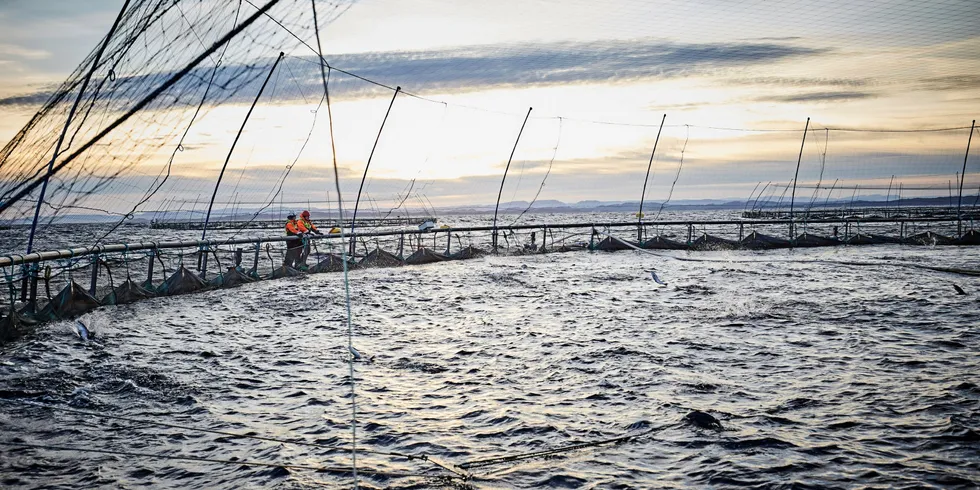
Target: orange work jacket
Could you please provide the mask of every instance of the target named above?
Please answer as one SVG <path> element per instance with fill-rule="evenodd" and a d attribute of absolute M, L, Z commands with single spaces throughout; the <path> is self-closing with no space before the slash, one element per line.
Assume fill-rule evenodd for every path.
<path fill-rule="evenodd" d="M 297 221 L 304 227 L 309 231 L 318 232 L 318 230 L 316 226 L 309 220 L 303 219 L 301 218 Z"/>

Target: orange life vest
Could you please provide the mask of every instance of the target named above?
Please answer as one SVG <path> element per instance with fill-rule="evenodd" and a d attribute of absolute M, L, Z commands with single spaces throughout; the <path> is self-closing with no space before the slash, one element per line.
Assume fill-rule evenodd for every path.
<path fill-rule="evenodd" d="M 305 231 L 297 220 L 290 220 L 286 222 L 285 228 L 286 234 L 292 236 L 296 235 Z"/>

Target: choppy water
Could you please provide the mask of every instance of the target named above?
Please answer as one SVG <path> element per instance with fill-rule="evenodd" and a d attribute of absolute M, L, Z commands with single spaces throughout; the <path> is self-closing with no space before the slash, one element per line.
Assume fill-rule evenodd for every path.
<path fill-rule="evenodd" d="M 970 247 L 933 249 L 887 246 L 765 252 L 674 253 L 713 261 L 678 261 L 636 252 L 547 254 L 351 272 L 356 347 L 373 361 L 356 363 L 359 446 L 376 451 L 431 455 L 455 463 L 637 433 L 647 434 L 631 441 L 539 459 L 472 469 L 475 478 L 463 485 L 432 464 L 375 454 L 358 456 L 360 469 L 429 476 L 391 477 L 361 476 L 364 486 L 400 488 L 685 488 L 689 487 L 828 488 L 975 487 L 980 478 L 980 279 L 906 267 L 836 265 L 825 260 L 927 264 L 977 268 L 978 251 Z M 83 317 L 96 336 L 88 344 L 78 339 L 68 322 L 53 325 L 0 355 L 0 441 L 195 457 L 348 467 L 350 453 L 82 416 L 25 404 L 29 401 L 169 423 L 335 445 L 349 444 L 350 401 L 341 275 L 321 274 L 101 309 Z M 349 488 L 353 480 L 346 474 L 25 448 L 0 447 L 0 486 L 7 488 L 291 488 Z M 714 431 L 687 425 L 682 418 L 694 409 L 717 416 L 726 430 Z M 663 288 L 650 279 L 651 267 L 670 284 Z M 954 282 L 969 294 L 956 295 Z"/>

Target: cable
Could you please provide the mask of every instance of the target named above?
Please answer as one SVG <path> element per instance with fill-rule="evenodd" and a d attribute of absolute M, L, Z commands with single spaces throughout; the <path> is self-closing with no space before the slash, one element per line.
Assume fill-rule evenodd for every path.
<path fill-rule="evenodd" d="M 551 449 L 483 459 L 470 461 L 462 463 L 458 466 L 463 469 L 468 469 L 524 460 L 599 446 L 629 441 L 652 433 L 661 430 L 663 427 L 656 427 L 639 433 L 608 439 L 565 446 Z"/>
<path fill-rule="evenodd" d="M 7 441 L 0 441 L 0 445 L 11 447 L 19 447 L 43 450 L 83 453 L 94 453 L 167 460 L 174 460 L 235 465 L 256 466 L 277 468 L 309 470 L 318 472 L 344 474 L 350 472 L 347 468 L 284 463 L 286 464 L 244 460 L 236 460 L 162 454 L 101 449 L 86 447 L 77 447 L 35 444 Z M 361 469 L 360 473 L 384 477 L 432 477 L 433 475 L 424 474 L 400 473 Z"/>
<path fill-rule="evenodd" d="M 352 321 L 352 309 L 350 295 L 350 286 L 346 239 L 344 228 L 343 200 L 341 191 L 334 132 L 334 127 L 330 100 L 328 79 L 324 69 L 327 65 L 323 57 L 316 11 L 316 0 L 311 0 L 315 34 L 317 42 L 317 55 L 320 61 L 321 80 L 323 84 L 324 94 L 327 104 L 332 159 L 335 181 L 335 186 L 338 198 L 338 227 L 341 235 L 342 251 L 341 259 L 343 268 L 346 312 L 348 332 L 348 351 L 354 353 L 352 341 L 353 332 Z M 349 376 L 351 387 L 351 408 L 352 414 L 351 432 L 352 438 L 351 443 L 352 467 L 355 490 L 359 487 L 357 472 L 356 447 L 356 382 L 354 374 L 353 354 L 348 356 Z"/>
<path fill-rule="evenodd" d="M 671 200 L 674 189 L 681 173 L 684 161 L 684 157 L 689 140 L 690 134 L 690 128 L 687 126 L 686 138 L 681 151 L 680 160 L 675 178 L 671 186 L 667 199 L 662 203 L 654 220 L 655 221 L 659 220 L 660 215 L 665 207 L 669 202 Z"/>
<path fill-rule="evenodd" d="M 523 215 L 529 211 L 540 195 L 545 185 L 546 181 L 549 176 L 556 158 L 561 139 L 562 131 L 562 117 L 558 117 L 559 125 L 557 139 L 549 165 L 545 175 L 542 179 L 542 181 L 534 197 L 529 204 L 515 219 L 510 225 L 511 226 L 515 225 L 520 220 Z"/>

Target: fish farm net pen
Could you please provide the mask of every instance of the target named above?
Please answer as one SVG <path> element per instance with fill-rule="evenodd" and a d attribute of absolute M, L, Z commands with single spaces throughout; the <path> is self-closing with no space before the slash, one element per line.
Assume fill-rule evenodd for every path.
<path fill-rule="evenodd" d="M 180 0 L 125 0 L 108 31 L 60 85 L 0 98 L 0 105 L 34 114 L 0 151 L 0 264 L 7 290 L 0 294 L 0 346 L 51 322 L 73 320 L 101 307 L 330 272 L 341 273 L 346 327 L 349 444 L 330 446 L 104 415 L 132 423 L 308 446 L 330 451 L 350 450 L 350 468 L 274 464 L 2 441 L 25 449 L 92 452 L 138 457 L 304 469 L 347 475 L 382 475 L 358 465 L 360 453 L 424 460 L 465 480 L 470 469 L 626 441 L 652 432 L 454 465 L 421 455 L 369 450 L 358 437 L 363 394 L 354 365 L 356 332 L 351 298 L 362 298 L 357 268 L 417 266 L 481 257 L 561 253 L 624 252 L 690 262 L 755 262 L 764 260 L 696 255 L 701 251 L 761 251 L 839 246 L 944 247 L 980 245 L 976 156 L 974 106 L 937 105 L 932 115 L 893 110 L 876 123 L 844 105 L 850 100 L 873 103 L 899 91 L 920 92 L 931 86 L 947 102 L 975 98 L 944 96 L 969 89 L 960 75 L 922 80 L 920 65 L 903 74 L 895 67 L 928 64 L 940 73 L 974 73 L 972 44 L 949 42 L 970 30 L 938 19 L 969 18 L 958 5 L 911 5 L 880 16 L 915 45 L 944 45 L 945 62 L 917 53 L 887 67 L 868 60 L 860 78 L 814 76 L 807 65 L 792 79 L 781 68 L 816 55 L 830 64 L 839 46 L 816 46 L 812 20 L 829 8 L 768 1 L 764 10 L 791 9 L 775 30 L 802 33 L 799 38 L 774 37 L 773 22 L 742 22 L 738 38 L 725 39 L 719 25 L 765 18 L 751 2 L 682 19 L 673 8 L 659 8 L 658 21 L 712 34 L 713 41 L 663 40 L 647 14 L 621 18 L 610 38 L 492 43 L 436 49 L 384 46 L 399 39 L 390 32 L 364 43 L 347 19 L 385 26 L 384 9 L 350 12 L 354 0 L 241 0 L 233 3 Z M 753 115 L 732 121 L 725 108 L 664 101 L 662 85 L 724 70 L 726 87 L 760 85 L 769 96 L 740 92 L 738 113 Z M 766 262 L 907 268 L 945 274 L 978 276 L 978 270 L 897 259 L 826 259 L 815 254 Z M 519 29 L 549 39 L 548 28 L 577 33 L 563 13 L 602 33 L 595 10 L 547 3 L 547 29 Z M 306 207 L 324 231 L 324 236 L 284 237 L 285 217 Z M 837 41 L 869 40 L 866 23 L 837 23 Z M 421 6 L 398 3 L 398 25 L 408 25 Z M 758 107 L 788 103 L 778 118 L 761 116 Z M 716 220 L 698 217 L 702 205 L 716 210 Z M 749 194 L 744 200 L 714 198 Z"/>

